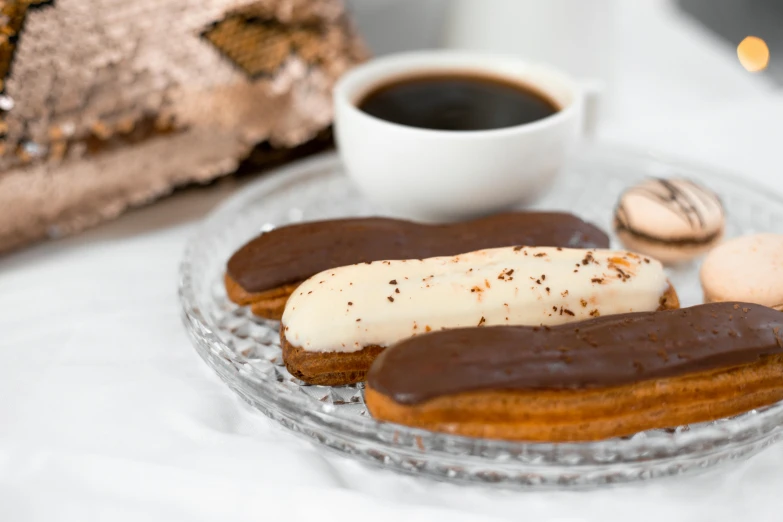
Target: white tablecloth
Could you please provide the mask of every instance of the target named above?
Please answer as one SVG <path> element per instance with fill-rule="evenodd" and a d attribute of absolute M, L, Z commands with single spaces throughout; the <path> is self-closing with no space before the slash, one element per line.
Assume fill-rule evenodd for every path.
<path fill-rule="evenodd" d="M 704 476 L 659 481 L 637 486 L 579 493 L 508 493 L 438 484 L 368 468 L 325 453 L 289 434 L 238 400 L 198 358 L 181 325 L 176 294 L 177 268 L 184 244 L 205 211 L 236 190 L 241 183 L 226 182 L 207 189 L 193 189 L 77 237 L 38 246 L 0 259 L 0 521 L 99 521 L 271 520 L 281 517 L 320 520 L 433 520 L 441 515 L 455 521 L 518 520 L 556 521 L 689 520 L 696 521 L 779 520 L 780 492 L 783 488 L 783 444 L 770 448 L 747 463 Z M 675 101 L 675 88 L 648 89 L 644 109 L 634 103 L 633 89 L 651 80 L 628 78 L 619 106 L 638 107 L 639 114 L 612 119 L 601 134 L 604 139 L 669 151 L 743 174 L 779 191 L 783 180 L 777 150 L 783 130 L 783 98 L 759 97 L 768 87 L 738 79 L 734 86 L 687 111 L 667 101 L 656 103 L 651 93 L 665 91 Z"/>

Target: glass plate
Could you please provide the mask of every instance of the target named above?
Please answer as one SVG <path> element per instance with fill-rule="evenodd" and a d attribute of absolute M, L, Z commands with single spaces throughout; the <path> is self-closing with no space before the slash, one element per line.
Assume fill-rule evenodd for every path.
<path fill-rule="evenodd" d="M 587 443 L 522 443 L 477 439 L 430 432 L 372 420 L 365 407 L 361 385 L 338 387 L 310 386 L 292 377 L 283 366 L 278 335 L 278 323 L 253 317 L 248 310 L 228 302 L 222 281 L 226 260 L 241 245 L 256 235 L 282 224 L 326 218 L 376 214 L 380 211 L 367 202 L 347 179 L 336 156 L 331 153 L 294 164 L 249 185 L 206 219 L 187 247 L 181 267 L 179 289 L 184 320 L 198 353 L 236 393 L 257 409 L 288 428 L 318 444 L 362 462 L 400 472 L 457 483 L 476 483 L 509 488 L 581 488 L 634 481 L 701 470 L 728 461 L 746 458 L 783 437 L 783 403 L 715 422 L 640 433 L 631 437 Z M 727 236 L 766 231 L 783 232 L 783 202 L 760 189 L 700 167 L 673 162 L 658 157 L 606 148 L 589 148 L 577 153 L 552 189 L 534 208 L 568 210 L 610 231 L 613 207 L 622 189 L 648 176 L 684 176 L 703 181 L 722 196 L 728 215 Z M 697 262 L 668 273 L 685 306 L 701 302 Z"/>

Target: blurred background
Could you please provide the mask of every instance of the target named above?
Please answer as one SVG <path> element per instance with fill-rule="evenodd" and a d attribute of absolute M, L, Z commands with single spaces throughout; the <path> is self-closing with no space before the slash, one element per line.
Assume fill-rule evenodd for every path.
<path fill-rule="evenodd" d="M 732 49 L 748 35 L 763 35 L 770 48 L 780 48 L 783 43 L 783 3 L 774 0 L 642 0 L 635 2 L 604 0 L 577 2 L 566 0 L 539 1 L 533 0 L 488 0 L 484 2 L 472 0 L 349 0 L 348 4 L 374 53 L 378 54 L 448 45 L 498 48 L 508 51 L 519 50 L 549 58 L 560 56 L 565 67 L 583 49 L 594 52 L 603 50 L 597 45 L 605 45 L 610 33 L 618 28 L 614 25 L 635 13 L 658 13 L 635 29 L 649 30 L 670 17 L 682 19 L 672 23 L 686 29 L 692 23 L 722 41 L 725 46 Z M 574 38 L 559 39 L 556 31 L 552 31 L 552 22 L 559 27 L 586 28 L 596 40 L 581 41 L 578 49 L 574 49 Z M 771 65 L 765 72 L 779 85 L 783 84 L 783 56 L 771 56 Z M 470 19 L 477 16 L 482 23 L 492 18 L 494 25 L 471 29 Z M 556 48 L 547 49 L 536 42 Z"/>
<path fill-rule="evenodd" d="M 783 3 L 775 0 L 591 0 L 582 2 L 571 0 L 349 0 L 348 4 L 372 52 L 379 54 L 434 47 L 468 48 L 515 54 L 533 60 L 553 63 L 579 78 L 601 80 L 607 89 L 606 116 L 619 120 L 645 118 L 666 119 L 680 111 L 691 111 L 783 86 Z M 746 74 L 736 55 L 739 43 L 750 34 L 762 38 L 771 50 L 769 65 L 756 74 Z"/>

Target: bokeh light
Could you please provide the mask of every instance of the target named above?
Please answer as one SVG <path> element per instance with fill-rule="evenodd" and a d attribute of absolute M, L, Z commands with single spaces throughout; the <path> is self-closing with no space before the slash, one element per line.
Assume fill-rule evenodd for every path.
<path fill-rule="evenodd" d="M 766 43 L 763 39 L 753 36 L 749 36 L 741 41 L 737 48 L 737 55 L 742 66 L 747 70 L 751 72 L 758 72 L 764 70 L 768 66 L 770 54 L 769 49 Z"/>

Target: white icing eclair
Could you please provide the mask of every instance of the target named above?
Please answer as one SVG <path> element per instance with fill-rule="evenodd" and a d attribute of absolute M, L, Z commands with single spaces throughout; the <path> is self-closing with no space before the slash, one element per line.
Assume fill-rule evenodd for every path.
<path fill-rule="evenodd" d="M 420 260 L 379 261 L 341 267 L 321 272 L 301 284 L 288 300 L 282 319 L 284 341 L 307 352 L 354 352 L 369 346 L 388 346 L 402 339 L 435 330 L 474 326 L 507 325 L 553 325 L 606 315 L 677 307 L 677 298 L 667 279 L 660 262 L 625 251 L 568 249 L 549 247 L 504 247 L 473 252 L 451 257 L 438 257 Z"/>

